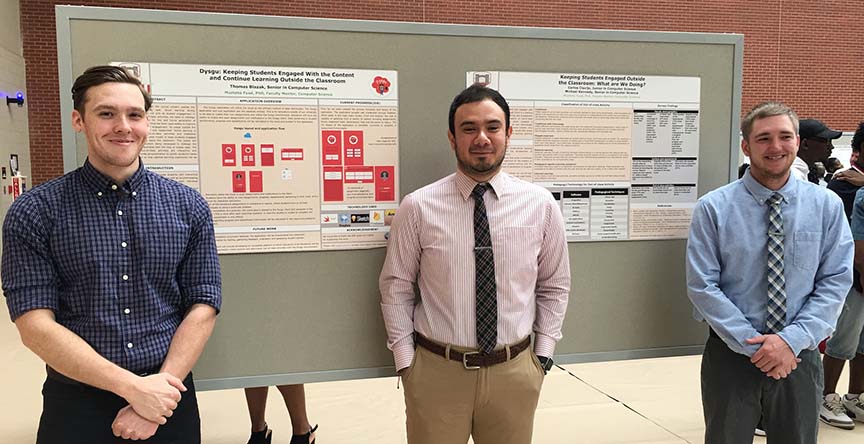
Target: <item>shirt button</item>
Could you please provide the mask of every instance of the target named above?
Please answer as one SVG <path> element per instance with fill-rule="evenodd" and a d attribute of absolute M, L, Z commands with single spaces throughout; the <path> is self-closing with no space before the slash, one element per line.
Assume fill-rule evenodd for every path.
<path fill-rule="evenodd" d="M 125 281 L 127 281 L 129 277 L 127 276 L 129 275 L 124 274 L 123 276 L 122 274 L 122 279 Z"/>
<path fill-rule="evenodd" d="M 130 349 L 133 348 L 133 343 L 129 342 L 126 346 Z"/>
<path fill-rule="evenodd" d="M 131 312 L 132 311 L 128 308 L 127 308 L 125 309 L 124 310 L 124 314 L 130 314 Z"/>
<path fill-rule="evenodd" d="M 121 242 L 121 247 L 125 248 L 127 247 L 127 243 L 124 241 L 125 242 Z"/>
<path fill-rule="evenodd" d="M 134 191 L 131 193 L 133 197 L 136 196 L 137 196 L 137 192 Z"/>
<path fill-rule="evenodd" d="M 118 210 L 117 213 L 120 217 L 121 216 L 123 215 L 123 211 L 122 210 Z"/>
<path fill-rule="evenodd" d="M 112 190 L 117 190 L 117 188 L 118 188 L 116 184 L 112 184 L 111 187 Z"/>
<path fill-rule="evenodd" d="M 101 192 L 97 192 L 97 196 L 100 197 L 104 194 L 100 191 Z"/>

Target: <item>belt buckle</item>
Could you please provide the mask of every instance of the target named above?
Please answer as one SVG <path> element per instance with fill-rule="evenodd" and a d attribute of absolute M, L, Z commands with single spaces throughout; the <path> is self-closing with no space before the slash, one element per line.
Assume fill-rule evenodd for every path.
<path fill-rule="evenodd" d="M 467 357 L 470 355 L 477 355 L 481 352 L 477 351 L 473 351 L 475 352 L 464 352 L 463 354 L 463 358 L 462 360 L 464 368 L 468 370 L 476 370 L 480 369 L 480 366 L 469 366 L 467 363 Z"/>

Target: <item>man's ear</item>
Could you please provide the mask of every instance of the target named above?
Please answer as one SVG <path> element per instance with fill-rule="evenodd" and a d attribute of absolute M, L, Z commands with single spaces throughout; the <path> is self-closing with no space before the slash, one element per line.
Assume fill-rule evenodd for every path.
<path fill-rule="evenodd" d="M 455 137 L 451 131 L 448 128 L 447 133 L 448 139 L 450 143 L 451 147 L 451 148 L 454 152 L 456 149 L 456 144 Z"/>
<path fill-rule="evenodd" d="M 83 121 L 83 117 L 78 110 L 72 110 L 72 123 L 73 129 L 77 132 L 82 131 L 84 126 Z"/>

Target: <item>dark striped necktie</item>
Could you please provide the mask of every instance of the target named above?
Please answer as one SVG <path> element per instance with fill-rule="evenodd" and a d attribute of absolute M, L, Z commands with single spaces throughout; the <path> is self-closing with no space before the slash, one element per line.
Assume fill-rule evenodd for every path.
<path fill-rule="evenodd" d="M 497 344 L 497 294 L 495 278 L 494 259 L 490 233 L 486 209 L 484 201 L 484 195 L 488 188 L 488 184 L 483 183 L 476 186 L 471 194 L 475 201 L 474 218 L 474 246 L 476 273 L 475 277 L 476 291 L 476 332 L 478 348 L 485 353 L 491 353 Z"/>

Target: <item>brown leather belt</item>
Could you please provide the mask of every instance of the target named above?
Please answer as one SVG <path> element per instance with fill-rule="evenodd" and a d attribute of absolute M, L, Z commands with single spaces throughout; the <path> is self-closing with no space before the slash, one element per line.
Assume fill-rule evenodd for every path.
<path fill-rule="evenodd" d="M 508 355 L 508 347 L 494 351 L 488 354 L 477 351 L 471 352 L 460 352 L 451 348 L 449 351 L 449 359 L 454 361 L 461 362 L 466 369 L 478 369 L 482 367 L 487 367 L 505 362 L 514 358 L 527 349 L 530 344 L 530 337 L 526 337 L 524 340 L 517 344 L 510 346 Z M 416 344 L 440 356 L 447 358 L 447 347 L 437 343 L 419 334 L 415 334 L 415 341 Z"/>

